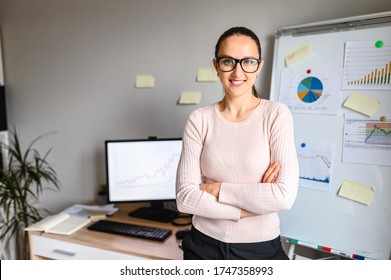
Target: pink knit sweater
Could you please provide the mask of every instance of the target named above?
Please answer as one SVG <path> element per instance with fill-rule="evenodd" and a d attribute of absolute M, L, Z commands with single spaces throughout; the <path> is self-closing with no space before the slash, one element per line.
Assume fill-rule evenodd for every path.
<path fill-rule="evenodd" d="M 193 226 L 205 234 L 221 241 L 233 243 L 252 242 L 259 242 L 274 239 L 280 234 L 280 225 L 277 212 L 290 209 L 296 197 L 298 185 L 298 164 L 294 141 L 293 123 L 291 114 L 287 107 L 280 103 L 263 99 L 249 118 L 241 122 L 231 122 L 226 120 L 219 111 L 218 104 L 200 108 L 190 114 L 184 129 L 182 153 L 177 172 L 177 206 L 180 212 L 193 214 Z M 278 161 L 281 167 L 278 178 L 276 183 L 260 183 L 265 172 L 273 161 Z M 222 182 L 218 199 L 204 191 L 199 190 L 199 185 L 201 181 L 208 183 L 213 182 Z M 257 215 L 240 219 L 241 208 Z"/>

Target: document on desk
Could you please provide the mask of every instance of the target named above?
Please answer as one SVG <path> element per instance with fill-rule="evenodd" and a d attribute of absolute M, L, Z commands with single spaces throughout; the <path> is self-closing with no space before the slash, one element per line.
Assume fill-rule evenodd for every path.
<path fill-rule="evenodd" d="M 114 204 L 98 205 L 92 205 L 76 204 L 64 210 L 64 212 L 72 216 L 78 217 L 81 218 L 90 218 L 93 216 L 97 217 L 100 216 L 110 216 L 114 214 L 114 213 L 118 211 L 118 208 L 114 207 Z"/>
<path fill-rule="evenodd" d="M 34 224 L 30 226 L 25 229 L 27 231 L 41 231 L 47 233 L 59 234 L 64 235 L 69 235 L 73 233 L 89 223 L 90 221 L 89 219 L 72 216 L 62 211 L 61 213 L 54 215 L 49 216 Z"/>

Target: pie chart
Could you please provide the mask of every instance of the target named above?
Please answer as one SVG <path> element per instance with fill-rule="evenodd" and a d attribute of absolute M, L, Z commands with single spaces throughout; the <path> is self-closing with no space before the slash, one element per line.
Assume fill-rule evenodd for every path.
<path fill-rule="evenodd" d="M 302 101 L 307 103 L 311 103 L 316 101 L 321 97 L 323 89 L 323 85 L 321 81 L 318 78 L 314 77 L 307 77 L 300 82 L 298 86 L 297 91 L 298 96 Z"/>

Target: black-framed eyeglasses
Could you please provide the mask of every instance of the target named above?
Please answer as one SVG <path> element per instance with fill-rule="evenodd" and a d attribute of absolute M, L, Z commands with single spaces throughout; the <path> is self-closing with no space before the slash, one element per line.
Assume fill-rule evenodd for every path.
<path fill-rule="evenodd" d="M 215 59 L 217 63 L 219 69 L 224 72 L 229 72 L 235 69 L 236 65 L 239 63 L 243 71 L 247 73 L 253 73 L 257 71 L 262 60 L 261 58 L 258 59 L 254 58 L 250 58 L 236 59 L 229 57 L 216 57 Z"/>

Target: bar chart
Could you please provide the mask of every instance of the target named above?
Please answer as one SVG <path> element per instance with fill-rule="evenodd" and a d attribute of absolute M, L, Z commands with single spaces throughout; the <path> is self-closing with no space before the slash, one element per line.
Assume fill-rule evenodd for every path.
<path fill-rule="evenodd" d="M 385 40 L 383 41 L 352 41 L 346 42 L 345 51 L 344 71 L 343 82 L 343 89 L 348 90 L 354 89 L 358 90 L 362 89 L 373 90 L 387 90 L 391 89 L 391 40 Z"/>
<path fill-rule="evenodd" d="M 348 85 L 388 85 L 390 84 L 390 80 L 391 72 L 390 74 L 391 61 L 390 61 L 381 69 L 375 69 L 366 75 L 360 78 L 349 81 L 348 80 Z"/>

